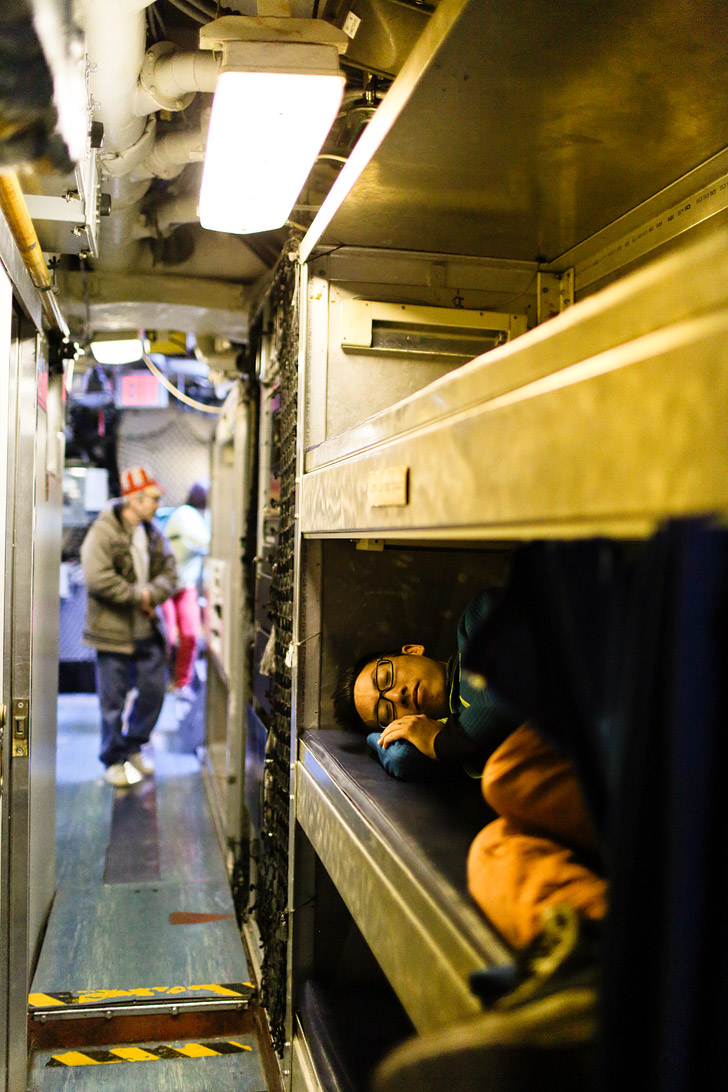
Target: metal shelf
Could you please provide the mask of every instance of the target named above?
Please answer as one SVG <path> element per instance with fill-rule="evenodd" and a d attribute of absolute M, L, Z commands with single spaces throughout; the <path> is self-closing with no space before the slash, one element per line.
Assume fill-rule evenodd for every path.
<path fill-rule="evenodd" d="M 442 0 L 389 92 L 351 154 L 301 246 L 304 261 L 318 245 L 425 250 L 552 263 L 589 239 L 595 254 L 610 242 L 599 234 L 645 202 L 664 192 L 664 210 L 689 197 L 696 186 L 721 179 L 727 167 L 719 155 L 728 145 L 728 110 L 722 79 L 728 63 L 728 11 L 719 0 L 699 0 L 687 6 L 661 0 L 639 5 L 623 0 L 607 5 L 590 2 Z M 725 206 L 725 191 L 703 204 L 706 216 Z M 689 176 L 717 156 L 712 175 Z M 578 260 L 584 264 L 588 256 L 583 247 Z"/>
<path fill-rule="evenodd" d="M 479 1013 L 481 1006 L 468 987 L 468 973 L 485 966 L 509 962 L 511 953 L 470 900 L 465 887 L 465 861 L 469 844 L 488 817 L 484 804 L 469 811 L 462 805 L 462 786 L 442 795 L 428 786 L 394 782 L 362 748 L 359 740 L 347 732 L 329 730 L 306 733 L 298 746 L 296 817 L 415 1026 L 421 1033 Z M 438 856 L 437 840 L 443 844 Z"/>
<path fill-rule="evenodd" d="M 725 513 L 728 509 L 728 444 L 722 418 L 728 392 L 728 239 L 723 234 L 645 268 L 511 343 L 447 375 L 416 394 L 310 451 L 301 485 L 300 528 L 308 536 L 466 539 L 604 534 L 643 535 L 670 515 Z M 375 498 L 377 482 L 397 472 L 408 477 L 407 503 L 383 505 Z"/>

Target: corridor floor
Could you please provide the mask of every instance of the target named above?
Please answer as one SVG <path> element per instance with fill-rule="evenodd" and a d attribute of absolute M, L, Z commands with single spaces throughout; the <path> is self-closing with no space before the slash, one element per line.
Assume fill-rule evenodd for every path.
<path fill-rule="evenodd" d="M 265 1092 L 266 1079 L 253 1023 L 235 1015 L 236 1000 L 247 1002 L 255 995 L 196 754 L 181 751 L 170 694 L 153 737 L 156 775 L 128 789 L 114 789 L 105 783 L 97 757 L 99 728 L 97 696 L 91 694 L 59 696 L 57 770 L 57 890 L 29 998 L 30 1014 L 45 1013 L 44 1021 L 30 1020 L 40 1046 L 32 1056 L 28 1092 L 142 1089 L 157 1092 Z M 104 1028 L 123 1028 L 124 1020 L 113 1006 L 122 1004 L 133 1016 L 144 1008 L 156 1015 L 161 1001 L 170 1012 L 170 1001 L 178 1003 L 181 1035 L 141 1041 L 127 1032 L 116 1042 L 103 1035 Z M 91 1019 L 63 1019 L 72 1015 L 91 1005 Z M 188 1032 L 196 1026 L 194 1012 L 199 1013 L 199 1034 Z M 170 1016 L 166 1026 L 173 1031 L 175 1016 Z M 207 1002 L 213 1012 L 199 1012 Z"/>

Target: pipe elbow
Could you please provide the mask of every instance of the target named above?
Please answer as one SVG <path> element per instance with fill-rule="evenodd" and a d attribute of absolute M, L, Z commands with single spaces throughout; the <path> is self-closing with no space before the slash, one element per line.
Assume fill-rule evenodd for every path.
<path fill-rule="evenodd" d="M 146 53 L 140 74 L 134 104 L 134 112 L 139 116 L 162 109 L 175 112 L 184 109 L 190 104 L 197 92 L 213 92 L 217 83 L 219 63 L 215 57 L 199 52 L 179 52 L 171 42 L 157 42 Z"/>

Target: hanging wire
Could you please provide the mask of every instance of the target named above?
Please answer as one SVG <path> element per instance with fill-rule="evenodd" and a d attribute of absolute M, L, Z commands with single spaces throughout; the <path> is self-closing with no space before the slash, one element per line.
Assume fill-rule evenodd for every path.
<path fill-rule="evenodd" d="M 208 17 L 192 6 L 183 0 L 169 0 L 169 3 L 181 12 L 197 22 L 203 24 L 209 21 Z"/>
<path fill-rule="evenodd" d="M 187 2 L 197 9 L 203 14 L 207 16 L 208 20 L 214 20 L 219 14 L 220 5 L 214 3 L 207 0 L 187 0 Z"/>
<path fill-rule="evenodd" d="M 540 265 L 525 288 L 518 294 L 504 301 L 499 301 L 498 305 L 502 310 L 515 302 L 519 300 L 528 293 L 536 281 L 540 270 Z"/>
<path fill-rule="evenodd" d="M 157 8 L 156 4 L 151 4 L 146 10 L 148 31 L 151 38 L 155 41 L 165 40 L 167 36 L 164 20 Z"/>
<path fill-rule="evenodd" d="M 212 407 L 193 399 L 186 395 L 167 379 L 158 367 L 156 366 L 147 352 L 142 350 L 142 359 L 144 363 L 151 372 L 168 391 L 171 394 L 180 401 L 190 406 L 203 412 L 218 414 L 222 412 L 222 406 L 218 407 Z M 144 344 L 145 336 L 144 331 L 140 331 L 140 339 Z"/>

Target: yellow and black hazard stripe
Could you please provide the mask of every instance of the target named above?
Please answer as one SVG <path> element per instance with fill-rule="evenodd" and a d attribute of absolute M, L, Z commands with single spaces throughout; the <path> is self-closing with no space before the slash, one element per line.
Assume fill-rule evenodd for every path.
<path fill-rule="evenodd" d="M 122 1046 L 109 1049 L 93 1049 L 73 1050 L 53 1055 L 47 1063 L 45 1067 L 69 1067 L 143 1061 L 190 1059 L 252 1052 L 252 1047 L 234 1040 L 212 1040 L 205 1042 L 189 1042 L 178 1045 L 165 1044 L 138 1046 Z"/>
<path fill-rule="evenodd" d="M 49 992 L 35 992 L 28 995 L 29 1009 L 59 1008 L 65 1006 L 94 1005 L 109 1005 L 139 1001 L 148 1002 L 153 1001 L 164 1002 L 171 998 L 176 1002 L 207 997 L 224 998 L 235 998 L 245 1001 L 251 1000 L 255 993 L 255 986 L 249 982 L 241 983 L 176 986 L 143 987 L 124 989 L 92 989 L 77 991 Z"/>

